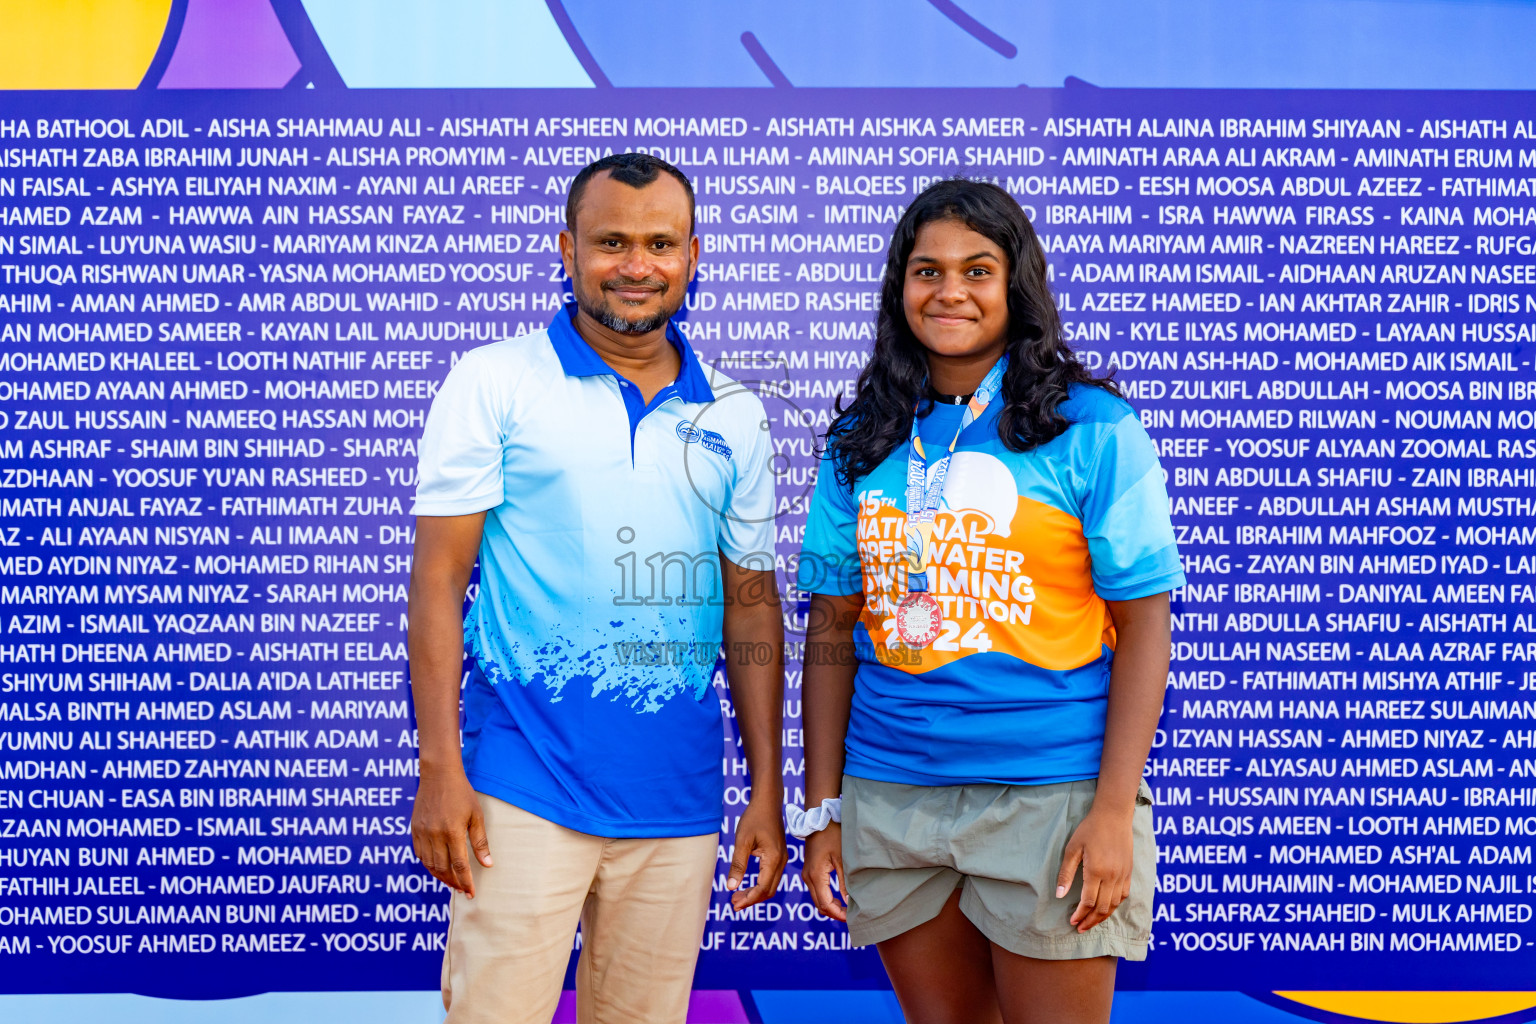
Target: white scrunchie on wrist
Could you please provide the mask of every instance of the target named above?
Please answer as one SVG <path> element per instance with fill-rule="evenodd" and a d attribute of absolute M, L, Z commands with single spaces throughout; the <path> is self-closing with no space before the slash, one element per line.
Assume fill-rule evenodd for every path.
<path fill-rule="evenodd" d="M 841 797 L 824 799 L 818 808 L 802 809 L 793 805 L 785 805 L 785 815 L 788 833 L 794 837 L 803 839 L 814 833 L 825 829 L 831 822 L 841 823 Z"/>

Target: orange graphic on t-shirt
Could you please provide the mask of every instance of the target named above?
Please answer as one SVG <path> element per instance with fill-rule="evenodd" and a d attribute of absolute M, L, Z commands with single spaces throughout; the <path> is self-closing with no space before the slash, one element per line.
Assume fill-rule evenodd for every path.
<path fill-rule="evenodd" d="M 1089 553 L 1081 522 L 1070 514 L 1015 493 L 1013 515 L 1006 523 L 995 496 L 989 510 L 968 508 L 942 509 L 935 515 L 928 578 L 930 591 L 945 617 L 940 636 L 925 649 L 906 648 L 895 631 L 894 610 L 906 593 L 905 513 L 876 496 L 866 496 L 859 508 L 858 542 L 866 601 L 862 617 L 882 662 L 918 674 L 985 651 L 1007 654 L 1047 670 L 1079 668 L 1101 655 L 1101 645 L 1114 646 L 1114 630 L 1104 601 L 1093 591 Z M 953 488 L 946 488 L 946 499 L 954 498 Z"/>

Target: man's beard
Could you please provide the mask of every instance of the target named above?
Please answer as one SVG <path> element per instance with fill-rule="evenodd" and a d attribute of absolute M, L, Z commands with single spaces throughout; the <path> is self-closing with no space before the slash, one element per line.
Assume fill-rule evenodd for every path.
<path fill-rule="evenodd" d="M 611 330 L 624 335 L 641 335 L 650 333 L 664 327 L 681 306 L 681 302 L 669 309 L 664 309 L 654 314 L 638 318 L 628 318 L 608 304 L 605 294 L 601 303 L 594 302 L 582 290 L 575 288 L 573 281 L 573 293 L 578 307 L 582 313 Z M 665 296 L 665 286 L 657 291 L 659 295 Z M 634 284 L 638 282 L 621 282 L 625 284 Z"/>

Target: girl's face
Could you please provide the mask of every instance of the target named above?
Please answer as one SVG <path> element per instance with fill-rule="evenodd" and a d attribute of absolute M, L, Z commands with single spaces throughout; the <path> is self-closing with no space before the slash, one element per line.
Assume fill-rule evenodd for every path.
<path fill-rule="evenodd" d="M 998 244 L 955 219 L 932 221 L 920 228 L 906 266 L 903 303 L 908 323 L 917 340 L 932 354 L 952 358 L 981 357 L 995 350 L 999 356 L 1006 346 L 1008 320 L 1007 297 L 1008 261 Z"/>

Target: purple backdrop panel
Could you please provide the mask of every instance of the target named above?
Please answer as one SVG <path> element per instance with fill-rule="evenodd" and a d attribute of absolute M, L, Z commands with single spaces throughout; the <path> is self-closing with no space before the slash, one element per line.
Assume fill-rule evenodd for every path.
<path fill-rule="evenodd" d="M 179 40 L 159 87 L 165 89 L 232 88 L 277 88 L 287 84 L 301 66 L 268 0 L 190 0 Z"/>

